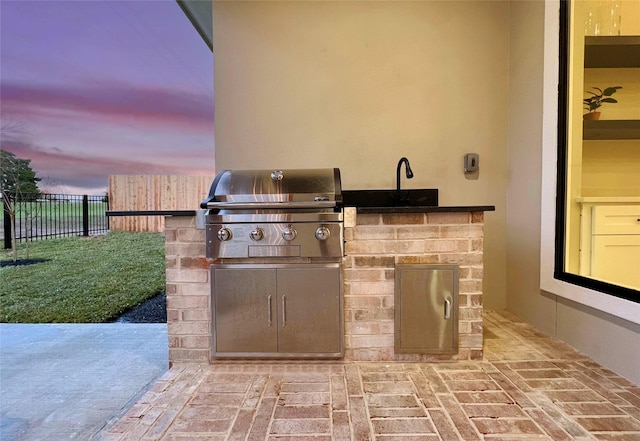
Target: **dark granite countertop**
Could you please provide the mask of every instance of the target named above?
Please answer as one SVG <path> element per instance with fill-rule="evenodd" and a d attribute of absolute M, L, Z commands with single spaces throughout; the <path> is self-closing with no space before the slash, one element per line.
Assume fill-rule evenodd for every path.
<path fill-rule="evenodd" d="M 384 207 L 355 207 L 357 213 L 364 214 L 398 214 L 421 213 L 452 212 L 464 212 L 495 211 L 495 206 L 490 206 L 485 206 L 406 206 Z"/>
<path fill-rule="evenodd" d="M 386 189 L 342 190 L 343 207 L 356 207 L 357 213 L 368 214 L 399 214 L 408 213 L 463 212 L 495 211 L 495 206 L 439 206 L 439 189 L 404 189 L 400 190 Z"/>
<path fill-rule="evenodd" d="M 110 217 L 113 216 L 196 216 L 196 210 L 152 210 L 122 211 L 110 210 L 106 212 L 106 216 Z"/>

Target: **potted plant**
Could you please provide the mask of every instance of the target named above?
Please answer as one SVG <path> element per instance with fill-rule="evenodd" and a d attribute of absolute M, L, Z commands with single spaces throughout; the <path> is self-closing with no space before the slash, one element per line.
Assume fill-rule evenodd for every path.
<path fill-rule="evenodd" d="M 585 91 L 593 96 L 583 99 L 584 108 L 589 112 L 587 114 L 583 115 L 584 119 L 597 120 L 600 118 L 600 112 L 596 110 L 604 103 L 617 103 L 617 100 L 611 97 L 617 90 L 623 88 L 620 86 L 613 86 L 605 88 L 604 90 L 597 87 L 591 88 L 597 91 L 597 93 L 590 91 Z"/>

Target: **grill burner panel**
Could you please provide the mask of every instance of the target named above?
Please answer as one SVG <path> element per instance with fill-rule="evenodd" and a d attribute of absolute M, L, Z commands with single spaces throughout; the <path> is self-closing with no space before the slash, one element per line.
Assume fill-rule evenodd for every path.
<path fill-rule="evenodd" d="M 219 258 L 279 257 L 342 257 L 343 232 L 341 223 L 313 223 L 263 223 L 249 224 L 241 223 L 219 224 L 207 224 L 207 256 Z M 227 229 L 232 236 L 227 240 L 219 240 L 219 231 Z M 319 230 L 323 232 L 329 231 L 328 239 L 320 240 L 315 236 Z M 252 233 L 262 231 L 263 237 L 260 241 L 252 239 Z M 285 232 L 295 231 L 294 236 L 291 240 L 285 239 Z"/>

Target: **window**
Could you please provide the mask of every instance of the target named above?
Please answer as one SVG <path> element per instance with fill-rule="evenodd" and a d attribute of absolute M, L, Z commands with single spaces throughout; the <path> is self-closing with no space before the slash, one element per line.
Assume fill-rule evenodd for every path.
<path fill-rule="evenodd" d="M 557 184 L 554 277 L 565 282 L 640 303 L 640 2 L 625 2 L 618 0 L 600 1 L 560 1 L 560 81 L 558 111 L 558 167 Z M 585 119 L 583 113 L 594 113 L 583 107 L 585 98 L 599 94 L 604 91 L 602 106 L 596 109 L 602 112 L 600 121 Z"/>

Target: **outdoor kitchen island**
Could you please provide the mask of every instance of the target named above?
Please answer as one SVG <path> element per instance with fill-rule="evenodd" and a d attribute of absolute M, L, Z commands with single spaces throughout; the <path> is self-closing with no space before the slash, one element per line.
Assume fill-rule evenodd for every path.
<path fill-rule="evenodd" d="M 493 206 L 442 207 L 438 206 L 386 207 L 348 207 L 344 208 L 345 255 L 343 259 L 343 297 L 344 361 L 421 361 L 482 359 L 482 300 L 484 211 L 495 211 Z M 214 325 L 212 321 L 210 267 L 215 261 L 206 258 L 204 223 L 194 211 L 194 216 L 167 217 L 166 221 L 167 313 L 170 363 L 199 362 L 203 363 L 218 362 L 213 356 L 212 335 Z M 426 354 L 394 353 L 395 329 L 394 310 L 395 266 L 408 264 L 457 266 L 457 334 L 457 350 L 453 353 Z"/>

